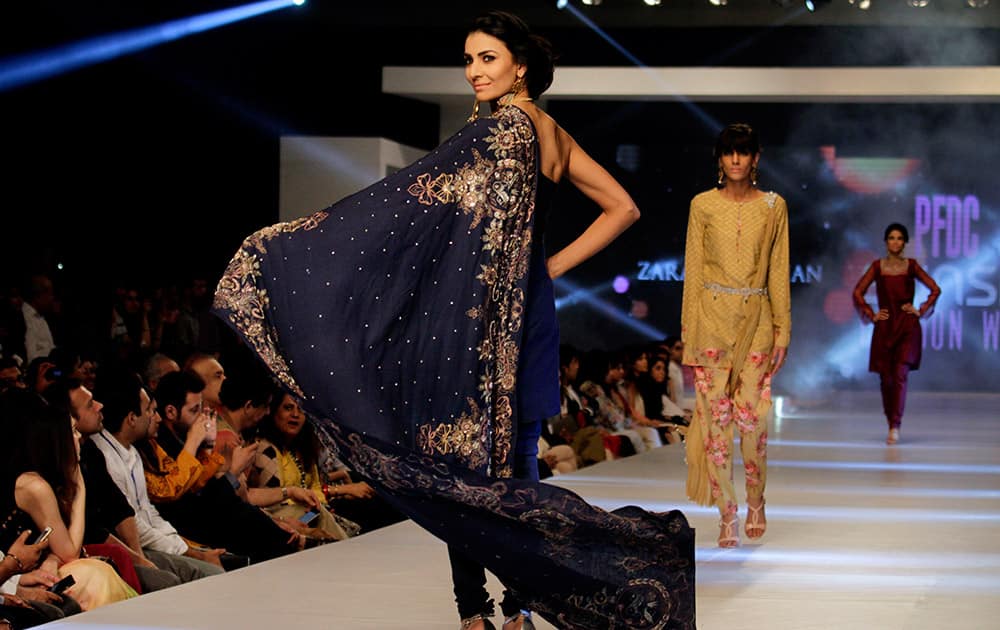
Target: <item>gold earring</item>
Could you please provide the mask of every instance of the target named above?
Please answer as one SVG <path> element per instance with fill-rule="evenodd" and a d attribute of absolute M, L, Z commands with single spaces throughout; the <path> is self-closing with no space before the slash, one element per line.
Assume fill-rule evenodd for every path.
<path fill-rule="evenodd" d="M 514 102 L 518 94 L 524 89 L 525 85 L 524 79 L 522 76 L 518 76 L 508 92 L 499 99 L 500 106 L 506 106 Z"/>
<path fill-rule="evenodd" d="M 471 116 L 467 120 L 468 123 L 471 123 L 477 120 L 480 106 L 480 102 L 477 98 L 474 102 L 473 110 Z"/>
<path fill-rule="evenodd" d="M 756 187 L 758 182 L 758 175 L 759 171 L 756 163 L 751 165 L 750 173 L 750 177 L 752 186 Z"/>
<path fill-rule="evenodd" d="M 725 179 L 725 175 L 723 167 L 722 168 L 721 163 L 718 167 L 717 185 L 722 186 Z"/>

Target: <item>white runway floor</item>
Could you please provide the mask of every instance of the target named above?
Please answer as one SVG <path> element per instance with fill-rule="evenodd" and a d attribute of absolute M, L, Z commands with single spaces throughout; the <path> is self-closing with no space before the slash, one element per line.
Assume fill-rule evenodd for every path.
<path fill-rule="evenodd" d="M 637 504 L 653 510 L 682 508 L 697 531 L 697 627 L 708 630 L 835 629 L 1000 629 L 1000 395 L 911 393 L 899 445 L 887 448 L 878 392 L 839 393 L 825 401 L 780 401 L 782 415 L 771 421 L 767 507 L 769 528 L 763 540 L 731 551 L 716 548 L 717 514 L 684 501 L 683 449 L 667 446 L 650 453 L 591 467 L 557 480 L 603 508 Z M 46 626 L 50 628 L 211 629 L 371 629 L 444 630 L 457 628 L 445 546 L 409 521 L 353 539 L 106 607 Z M 502 588 L 492 580 L 491 591 L 498 598 Z M 553 628 L 542 620 L 538 628 Z"/>

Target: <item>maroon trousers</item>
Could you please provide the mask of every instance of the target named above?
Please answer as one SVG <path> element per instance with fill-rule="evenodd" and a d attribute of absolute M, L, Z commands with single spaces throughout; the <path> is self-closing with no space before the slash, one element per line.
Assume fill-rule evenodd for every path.
<path fill-rule="evenodd" d="M 900 427 L 905 405 L 908 374 L 911 366 L 901 360 L 880 373 L 881 390 L 884 412 L 890 429 Z"/>

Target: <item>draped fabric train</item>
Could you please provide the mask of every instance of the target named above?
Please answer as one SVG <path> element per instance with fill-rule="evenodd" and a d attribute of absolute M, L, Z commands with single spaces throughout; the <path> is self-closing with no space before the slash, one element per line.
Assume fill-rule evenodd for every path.
<path fill-rule="evenodd" d="M 424 528 L 483 564 L 535 611 L 562 628 L 694 628 L 694 534 L 681 512 L 652 513 L 630 506 L 607 513 L 558 486 L 510 479 L 517 423 L 517 377 L 538 179 L 537 139 L 529 116 L 512 105 L 473 122 L 416 163 L 309 217 L 265 228 L 247 238 L 231 262 L 216 292 L 215 312 L 232 326 L 314 419 L 322 437 L 336 445 L 347 464 L 370 480 L 382 496 Z"/>

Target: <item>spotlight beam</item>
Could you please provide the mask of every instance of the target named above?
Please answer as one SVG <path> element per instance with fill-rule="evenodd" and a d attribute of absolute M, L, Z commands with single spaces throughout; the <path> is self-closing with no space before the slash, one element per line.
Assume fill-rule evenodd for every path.
<path fill-rule="evenodd" d="M 86 66 L 109 60 L 167 42 L 270 12 L 301 4 L 295 0 L 266 0 L 250 4 L 172 21 L 129 31 L 100 36 L 52 49 L 9 58 L 0 62 L 0 92 L 38 81 Z"/>
<path fill-rule="evenodd" d="M 610 283 L 591 289 L 585 289 L 563 277 L 555 280 L 555 286 L 569 293 L 572 298 L 571 303 L 582 302 L 606 317 L 651 339 L 662 339 L 666 337 L 666 333 L 653 326 L 637 320 L 622 313 L 620 309 L 598 298 L 594 294 L 609 287 Z M 567 304 L 564 300 L 561 304 L 557 299 L 557 310 Z"/>
<path fill-rule="evenodd" d="M 663 84 L 658 74 L 650 70 L 649 66 L 642 61 L 598 26 L 578 9 L 571 4 L 560 0 L 557 4 L 557 8 L 569 11 L 572 15 L 609 44 L 637 67 L 644 70 L 648 70 L 651 81 Z M 676 94 L 670 85 L 663 85 L 664 93 L 671 94 L 675 100 L 681 103 L 713 133 L 717 133 L 723 128 L 723 124 L 709 115 L 702 109 L 693 103 L 689 98 Z"/>

